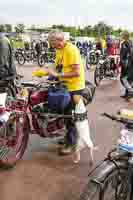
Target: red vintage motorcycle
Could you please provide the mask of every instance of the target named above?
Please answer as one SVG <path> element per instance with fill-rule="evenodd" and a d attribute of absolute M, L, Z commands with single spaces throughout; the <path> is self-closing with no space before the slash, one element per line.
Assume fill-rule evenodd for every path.
<path fill-rule="evenodd" d="M 60 83 L 57 81 L 43 81 L 45 82 L 37 83 L 23 82 L 18 86 L 23 88 L 21 88 L 20 93 L 16 99 L 14 99 L 11 97 L 7 97 L 6 104 L 5 108 L 0 107 L 0 120 L 3 115 L 9 114 L 9 118 L 6 122 L 0 121 L 0 167 L 7 167 L 5 168 L 13 167 L 22 157 L 27 147 L 29 137 L 29 133 L 36 134 L 40 135 L 40 136 L 45 138 L 47 137 L 51 138 L 55 137 L 64 136 L 65 132 L 65 128 L 64 119 L 73 117 L 71 108 L 65 115 L 61 110 L 59 112 L 49 109 L 48 102 L 48 91 L 50 87 L 55 88 L 59 87 Z M 90 88 L 90 102 L 94 94 Z M 26 93 L 23 96 L 22 93 Z"/>

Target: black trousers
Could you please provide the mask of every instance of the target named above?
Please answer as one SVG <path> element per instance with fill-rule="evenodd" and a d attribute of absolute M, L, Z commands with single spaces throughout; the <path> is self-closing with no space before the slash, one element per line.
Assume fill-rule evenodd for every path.
<path fill-rule="evenodd" d="M 129 88 L 133 87 L 132 86 L 133 80 L 133 66 L 132 66 L 128 63 L 126 62 L 128 61 L 123 61 L 122 66 L 121 74 L 120 79 L 121 82 L 124 87 L 125 87 L 126 91 L 126 95 L 128 95 Z"/>
<path fill-rule="evenodd" d="M 66 145 L 71 146 L 75 146 L 77 143 L 78 134 L 76 129 L 75 122 L 73 119 L 68 119 L 64 121 L 66 122 L 65 123 L 67 131 L 65 139 L 66 139 Z M 80 90 L 76 91 L 70 92 L 71 96 L 71 100 L 72 102 L 69 109 L 67 110 L 73 110 L 75 109 L 75 105 L 72 99 L 74 95 L 78 95 L 82 96 L 82 91 L 84 90 Z"/>

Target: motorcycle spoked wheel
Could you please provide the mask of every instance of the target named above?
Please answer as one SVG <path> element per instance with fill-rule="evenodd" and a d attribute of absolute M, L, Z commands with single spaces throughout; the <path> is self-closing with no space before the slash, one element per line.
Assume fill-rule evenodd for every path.
<path fill-rule="evenodd" d="M 97 66 L 94 73 L 94 81 L 97 87 L 98 86 L 99 86 L 103 78 L 104 78 L 103 75 L 102 71 L 101 66 Z"/>
<path fill-rule="evenodd" d="M 8 169 L 14 167 L 16 164 L 22 157 L 26 149 L 28 143 L 29 135 L 29 121 L 27 116 L 25 119 L 23 117 L 11 116 L 11 118 L 4 127 L 0 127 L 0 168 Z M 2 151 L 3 149 L 3 153 Z"/>
<path fill-rule="evenodd" d="M 20 54 L 17 59 L 18 64 L 20 65 L 24 65 L 25 64 L 25 60 L 24 56 Z"/>
<path fill-rule="evenodd" d="M 43 55 L 40 55 L 38 58 L 38 65 L 41 67 L 43 67 L 46 62 Z"/>

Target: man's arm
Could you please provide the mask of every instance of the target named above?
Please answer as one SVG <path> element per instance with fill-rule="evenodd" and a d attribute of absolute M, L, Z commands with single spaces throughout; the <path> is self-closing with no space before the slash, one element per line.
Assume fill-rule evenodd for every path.
<path fill-rule="evenodd" d="M 80 75 L 80 65 L 76 64 L 72 64 L 74 65 L 71 65 L 72 69 L 70 72 L 65 73 L 61 72 L 63 73 L 57 73 L 55 69 L 54 65 L 50 65 L 50 66 L 44 68 L 45 72 L 46 71 L 51 75 L 57 77 L 72 78 L 81 76 Z"/>
<path fill-rule="evenodd" d="M 78 64 L 74 64 L 72 65 L 71 66 L 72 70 L 69 72 L 64 74 L 62 73 L 59 74 L 59 76 L 61 76 L 65 78 L 70 78 L 79 77 L 80 75 L 80 65 Z"/>

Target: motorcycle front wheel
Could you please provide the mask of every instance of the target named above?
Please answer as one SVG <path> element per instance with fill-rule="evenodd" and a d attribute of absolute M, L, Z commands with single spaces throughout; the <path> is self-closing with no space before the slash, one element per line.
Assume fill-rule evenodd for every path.
<path fill-rule="evenodd" d="M 24 65 L 25 63 L 25 59 L 23 55 L 24 54 L 20 54 L 17 59 L 18 64 L 20 65 Z"/>
<path fill-rule="evenodd" d="M 39 55 L 38 58 L 38 65 L 41 67 L 43 67 L 46 62 L 46 60 L 44 56 L 45 55 Z"/>
<path fill-rule="evenodd" d="M 29 121 L 27 117 L 25 119 L 21 117 L 11 116 L 11 118 L 5 125 L 0 127 L 0 168 L 8 169 L 14 167 L 17 162 L 21 159 L 26 149 L 28 143 L 29 135 Z"/>

